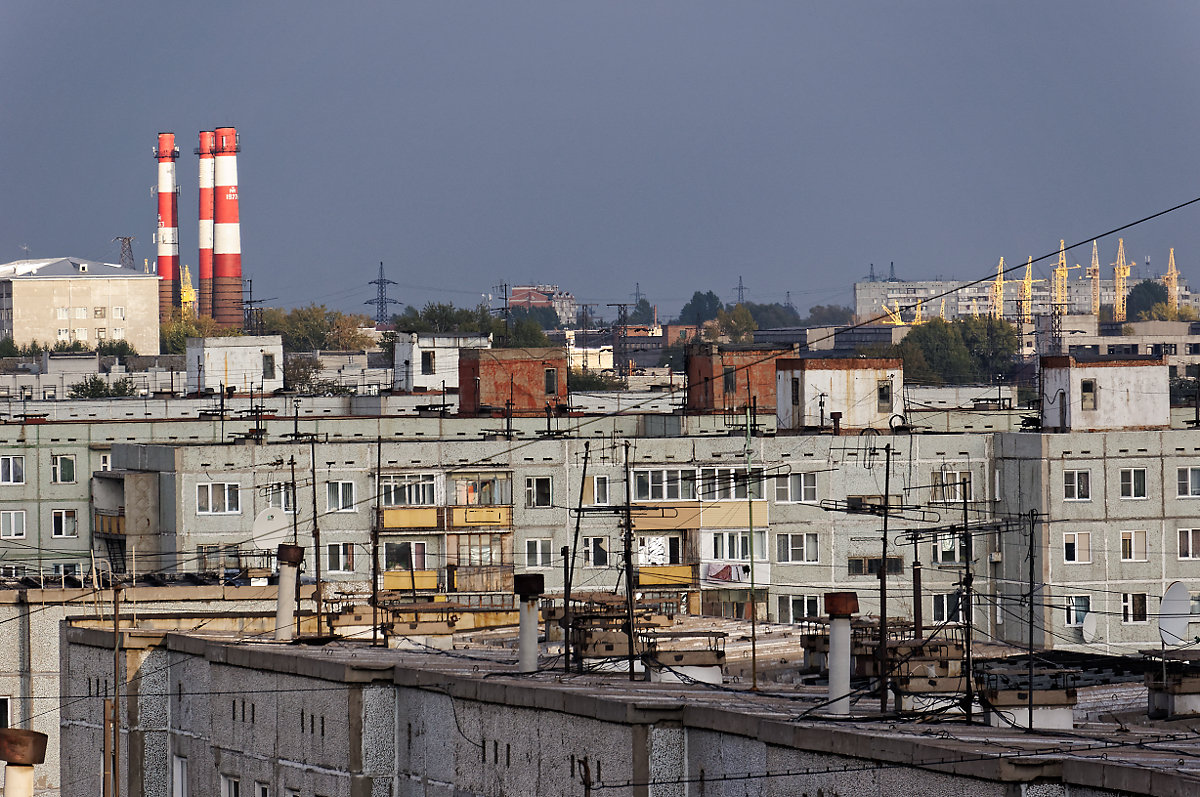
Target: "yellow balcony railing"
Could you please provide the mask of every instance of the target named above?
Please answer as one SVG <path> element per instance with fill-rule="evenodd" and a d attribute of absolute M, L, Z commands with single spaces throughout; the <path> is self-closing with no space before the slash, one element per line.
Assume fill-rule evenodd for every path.
<path fill-rule="evenodd" d="M 437 570 L 418 570 L 414 571 L 400 570 L 391 570 L 383 572 L 383 588 L 389 590 L 435 590 L 439 587 Z"/>
<path fill-rule="evenodd" d="M 637 584 L 641 587 L 694 588 L 698 586 L 698 565 L 682 564 L 684 565 L 665 565 L 643 566 L 639 567 L 636 574 Z"/>

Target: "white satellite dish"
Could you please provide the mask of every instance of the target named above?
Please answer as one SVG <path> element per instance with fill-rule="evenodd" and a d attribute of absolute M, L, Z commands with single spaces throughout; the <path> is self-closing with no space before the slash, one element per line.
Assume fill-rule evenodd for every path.
<path fill-rule="evenodd" d="M 1084 617 L 1082 623 L 1082 636 L 1083 640 L 1086 644 L 1090 644 L 1094 643 L 1097 637 L 1097 614 L 1089 611 Z"/>
<path fill-rule="evenodd" d="M 1178 645 L 1189 641 L 1188 626 L 1190 618 L 1190 595 L 1186 584 L 1177 580 L 1169 586 L 1161 601 L 1158 621 L 1160 637 L 1164 645 Z"/>
<path fill-rule="evenodd" d="M 279 544 L 288 541 L 291 530 L 291 521 L 289 515 L 279 508 L 267 508 L 260 512 L 253 522 L 251 531 L 254 547 L 259 550 L 275 550 Z"/>

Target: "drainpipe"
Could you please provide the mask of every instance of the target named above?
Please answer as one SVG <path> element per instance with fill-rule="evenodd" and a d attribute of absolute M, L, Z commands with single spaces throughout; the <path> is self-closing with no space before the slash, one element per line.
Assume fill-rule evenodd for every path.
<path fill-rule="evenodd" d="M 6 761 L 4 794 L 8 797 L 32 797 L 34 785 L 34 766 L 44 763 L 47 744 L 47 734 L 29 730 L 13 728 L 2 728 L 0 732 L 0 759 Z"/>
<path fill-rule="evenodd" d="M 524 674 L 537 672 L 539 611 L 538 606 L 539 599 L 544 590 L 544 576 L 540 574 L 522 574 L 514 576 L 514 591 L 519 597 L 519 647 L 518 672 Z"/>
<path fill-rule="evenodd" d="M 279 566 L 279 574 L 277 592 L 276 628 L 274 637 L 275 641 L 291 641 L 295 635 L 297 601 L 296 596 L 298 581 L 299 567 L 304 557 L 304 547 L 288 544 L 280 544 L 276 553 Z"/>
<path fill-rule="evenodd" d="M 835 715 L 848 715 L 850 707 L 851 635 L 851 616 L 859 611 L 858 598 L 855 592 L 825 593 L 825 607 L 830 616 L 830 637 L 828 663 L 828 712 Z"/>

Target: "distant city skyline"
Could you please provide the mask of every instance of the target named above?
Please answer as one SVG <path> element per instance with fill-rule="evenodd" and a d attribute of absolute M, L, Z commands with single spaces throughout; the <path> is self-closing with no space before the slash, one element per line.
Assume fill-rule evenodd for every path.
<path fill-rule="evenodd" d="M 154 144 L 158 131 L 175 131 L 180 145 L 180 262 L 197 268 L 197 132 L 229 123 L 243 136 L 239 166 L 244 270 L 257 298 L 285 308 L 313 303 L 368 315 L 381 260 L 396 300 L 419 307 L 430 301 L 472 306 L 499 284 L 556 284 L 583 303 L 631 302 L 636 287 L 668 319 L 699 289 L 734 302 L 740 276 L 748 302 L 792 302 L 802 314 L 814 304 L 853 304 L 852 283 L 894 265 L 902 279 L 986 279 L 1001 256 L 1012 266 L 1199 195 L 1197 6 L 1103 2 L 977 4 L 615 3 L 209 4 L 204 10 L 168 4 L 70 5 L 14 0 L 0 7 L 0 164 L 0 259 L 71 256 L 118 262 L 117 236 L 133 234 L 136 262 L 154 258 Z M 1185 280 L 1200 272 L 1200 210 L 1195 206 L 1122 233 L 1129 259 L 1162 274 L 1171 246 Z M 1099 242 L 1106 277 L 1116 253 L 1116 237 Z M 1070 264 L 1090 262 L 1090 246 L 1069 253 Z"/>

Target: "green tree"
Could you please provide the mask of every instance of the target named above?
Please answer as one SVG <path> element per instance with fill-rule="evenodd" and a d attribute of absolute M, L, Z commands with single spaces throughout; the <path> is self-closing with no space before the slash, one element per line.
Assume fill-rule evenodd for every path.
<path fill-rule="evenodd" d="M 277 308 L 266 308 L 263 313 L 262 323 L 266 333 L 281 335 L 284 351 L 296 352 L 322 350 L 358 350 L 370 347 L 370 337 L 358 331 L 360 327 L 373 326 L 373 322 L 366 316 L 329 310 L 323 305 L 312 304 L 306 307 L 294 308 L 286 312 Z"/>
<path fill-rule="evenodd" d="M 88 399 L 137 396 L 137 387 L 130 379 L 126 378 L 119 379 L 110 385 L 101 376 L 93 374 L 87 377 L 82 381 L 71 386 L 68 391 L 69 397 L 73 399 Z"/>
<path fill-rule="evenodd" d="M 745 306 L 753 317 L 758 329 L 770 329 L 774 328 L 798 326 L 800 322 L 800 318 L 793 308 L 778 303 L 762 304 L 746 302 Z"/>
<path fill-rule="evenodd" d="M 696 291 L 691 299 L 682 307 L 676 323 L 700 326 L 703 322 L 715 319 L 723 306 L 718 296 L 711 291 L 705 292 Z"/>
<path fill-rule="evenodd" d="M 237 336 L 242 333 L 238 330 L 220 326 L 210 318 L 181 317 L 178 313 L 169 320 L 160 325 L 160 351 L 165 354 L 185 354 L 187 338 Z"/>
<path fill-rule="evenodd" d="M 732 343 L 748 343 L 753 341 L 753 332 L 759 328 L 748 308 L 743 304 L 736 304 L 728 313 L 723 309 L 718 311 L 717 319 L 721 334 L 729 338 Z"/>
<path fill-rule="evenodd" d="M 959 329 L 963 342 L 974 361 L 975 369 L 975 381 L 989 382 L 996 376 L 1006 378 L 1012 376 L 1017 366 L 1017 357 L 1020 351 L 1020 337 L 1017 328 L 1007 321 L 986 317 L 978 318 L 968 317 L 956 320 L 955 324 Z"/>
<path fill-rule="evenodd" d="M 975 368 L 971 355 L 963 341 L 960 329 L 955 325 L 935 318 L 929 322 L 915 327 L 907 334 L 902 343 L 900 354 L 915 348 L 920 351 L 935 377 L 933 384 L 962 384 L 974 381 Z M 906 360 L 906 381 L 909 379 Z"/>
<path fill-rule="evenodd" d="M 1166 288 L 1159 282 L 1147 279 L 1136 284 L 1128 291 L 1126 305 L 1126 318 L 1130 320 L 1146 320 L 1151 309 L 1157 303 L 1166 304 L 1168 299 Z"/>
<path fill-rule="evenodd" d="M 494 340 L 500 341 L 498 348 L 532 348 L 549 347 L 551 343 L 541 327 L 536 321 L 528 318 L 510 322 L 508 340 L 502 340 L 503 332 L 503 321 L 497 320 L 500 330 L 499 334 L 494 335 Z"/>
<path fill-rule="evenodd" d="M 1177 307 L 1173 312 L 1166 302 L 1158 302 L 1139 315 L 1139 320 L 1193 321 L 1198 320 L 1199 316 L 1194 308 L 1185 305 Z"/>
<path fill-rule="evenodd" d="M 20 350 L 15 344 L 11 337 L 5 337 L 0 342 L 0 357 L 15 357 L 20 355 Z"/>
<path fill-rule="evenodd" d="M 510 309 L 510 321 L 530 320 L 537 324 L 541 330 L 557 329 L 562 326 L 557 313 L 549 307 L 541 306 L 531 307 L 514 307 Z"/>
<path fill-rule="evenodd" d="M 852 308 L 838 305 L 814 305 L 810 310 L 808 316 L 798 324 L 804 326 L 835 326 L 847 324 L 853 320 L 854 312 Z"/>
<path fill-rule="evenodd" d="M 122 357 L 135 356 L 138 354 L 134 346 L 126 340 L 107 340 L 98 342 L 96 352 L 102 356 L 115 356 Z"/>
<path fill-rule="evenodd" d="M 645 325 L 649 325 L 653 324 L 655 317 L 654 308 L 646 298 L 641 298 L 627 317 L 630 324 Z"/>

